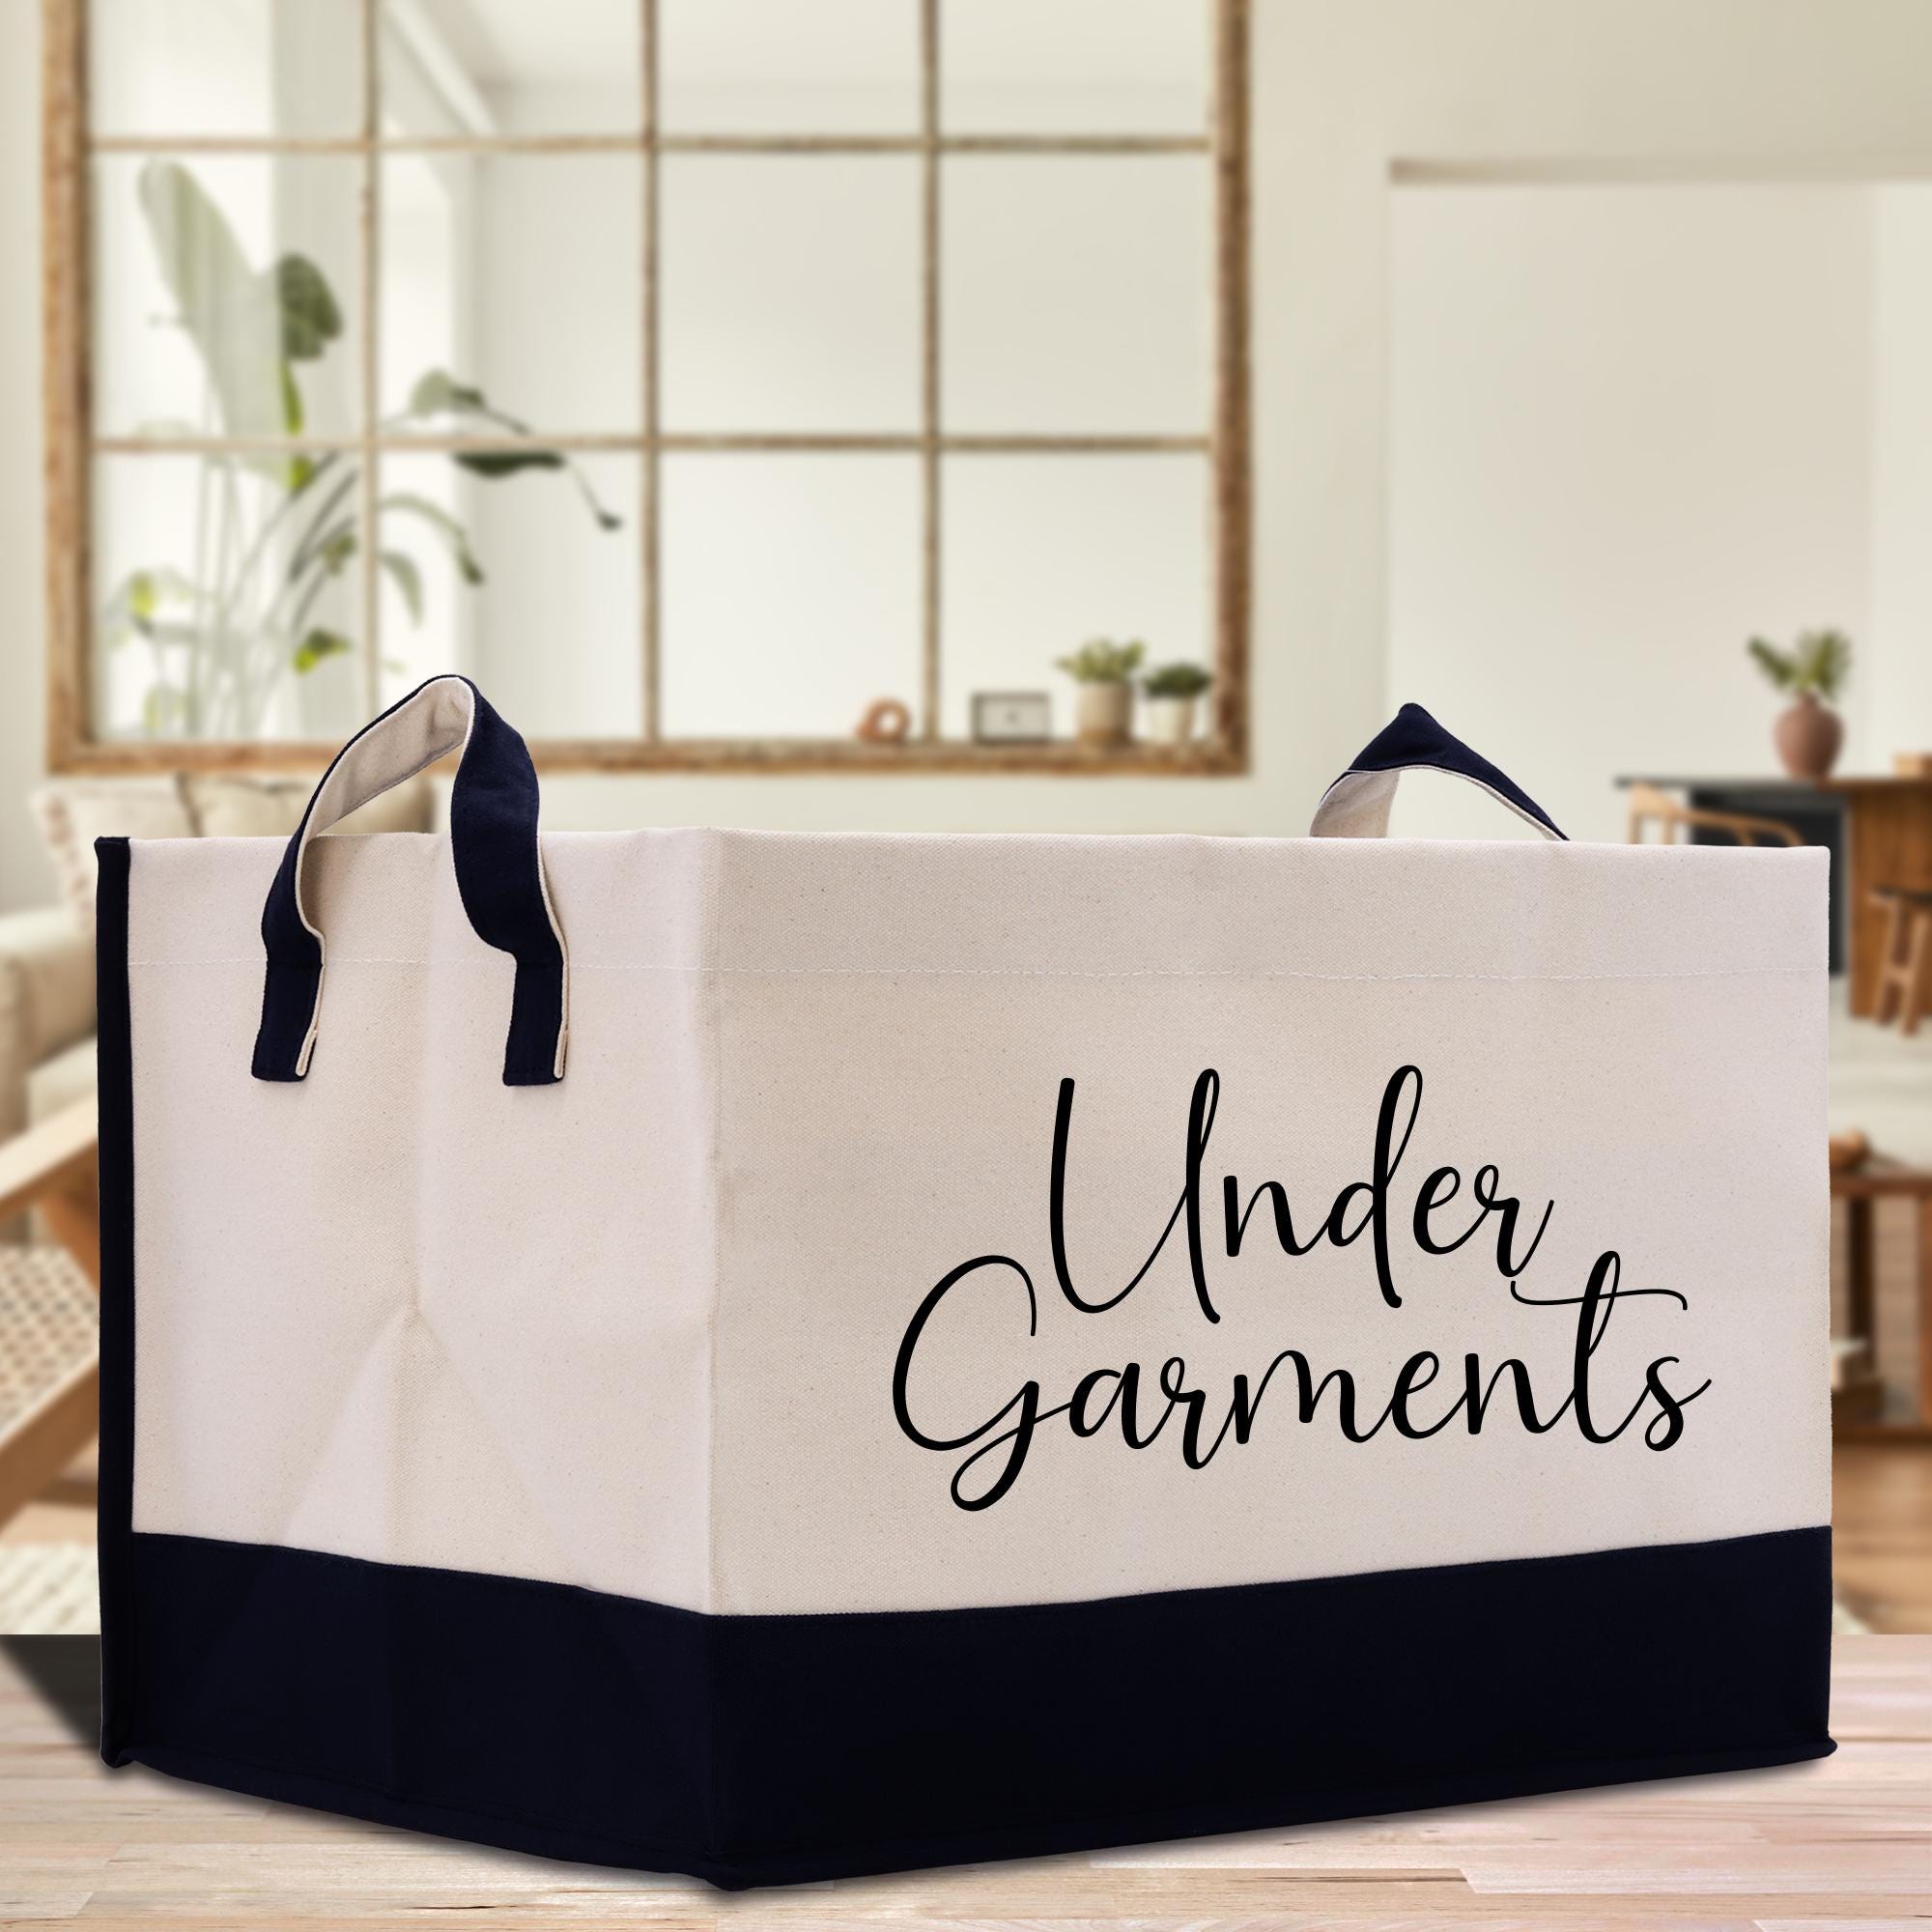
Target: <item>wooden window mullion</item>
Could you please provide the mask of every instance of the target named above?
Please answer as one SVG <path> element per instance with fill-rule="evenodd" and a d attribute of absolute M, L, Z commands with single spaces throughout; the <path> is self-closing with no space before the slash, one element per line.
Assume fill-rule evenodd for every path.
<path fill-rule="evenodd" d="M 360 560 L 360 674 L 365 714 L 372 716 L 381 709 L 379 521 L 379 450 L 377 427 L 381 410 L 380 360 L 381 161 L 377 147 L 381 115 L 379 71 L 380 0 L 360 0 L 360 136 L 357 254 L 359 319 L 361 332 L 358 521 Z"/>
<path fill-rule="evenodd" d="M 358 0 L 354 13 L 362 51 L 358 127 L 345 135 L 95 134 L 88 124 L 85 0 L 44 0 L 50 590 L 48 752 L 51 768 L 142 768 L 145 759 L 212 768 L 271 765 L 299 748 L 293 745 L 104 744 L 98 740 L 90 685 L 96 636 L 89 525 L 90 465 L 100 455 L 213 454 L 218 449 L 338 450 L 359 462 L 360 676 L 366 709 L 381 704 L 380 465 L 384 452 L 452 453 L 520 446 L 526 439 L 485 435 L 385 435 L 381 428 L 382 216 L 384 157 L 393 153 L 636 153 L 641 172 L 640 419 L 636 431 L 543 436 L 548 446 L 639 461 L 641 715 L 639 739 L 558 741 L 553 752 L 566 762 L 671 767 L 948 769 L 1241 770 L 1246 768 L 1251 488 L 1249 473 L 1247 45 L 1250 0 L 1208 0 L 1215 37 L 1210 126 L 1204 134 L 950 133 L 943 129 L 941 0 L 921 0 L 918 128 L 898 135 L 667 133 L 661 118 L 661 0 L 639 0 L 641 123 L 632 133 L 385 135 L 381 120 L 381 0 Z M 1211 499 L 1210 651 L 1217 678 L 1214 738 L 1183 754 L 1150 746 L 1099 758 L 1073 745 L 1031 750 L 950 743 L 943 725 L 943 489 L 946 462 L 955 456 L 1190 453 L 1208 458 Z M 92 156 L 108 153 L 337 156 L 358 165 L 359 419 L 348 435 L 281 438 L 96 437 L 87 403 L 91 392 L 87 196 Z M 1214 204 L 1213 409 L 1210 424 L 1195 435 L 948 434 L 943 413 L 943 167 L 949 156 L 979 155 L 1203 155 L 1212 168 Z M 838 742 L 667 742 L 662 718 L 664 456 L 757 451 L 915 455 L 922 507 L 919 730 L 900 753 Z M 677 153 L 908 155 L 920 172 L 920 402 L 917 427 L 892 434 L 666 433 L 662 390 L 662 171 L 665 155 Z"/>
<path fill-rule="evenodd" d="M 1213 421 L 1210 462 L 1210 641 L 1215 678 L 1213 708 L 1214 736 L 1241 769 L 1247 757 L 1249 637 L 1251 621 L 1251 465 L 1250 442 L 1248 128 L 1249 119 L 1248 0 L 1214 0 L 1212 14 L 1214 80 L 1210 99 L 1213 184 L 1214 281 L 1210 320 L 1213 329 Z"/>
<path fill-rule="evenodd" d="M 941 219 L 939 133 L 940 126 L 940 0 L 922 0 L 920 40 L 921 128 L 922 419 L 921 429 L 922 526 L 921 736 L 931 742 L 941 737 L 942 568 L 941 355 Z"/>
<path fill-rule="evenodd" d="M 661 199 L 661 138 L 658 0 L 640 0 L 641 173 L 641 342 L 640 399 L 642 440 L 640 450 L 639 530 L 640 585 L 641 732 L 646 743 L 656 743 L 662 736 L 661 537 L 662 502 L 660 302 Z"/>

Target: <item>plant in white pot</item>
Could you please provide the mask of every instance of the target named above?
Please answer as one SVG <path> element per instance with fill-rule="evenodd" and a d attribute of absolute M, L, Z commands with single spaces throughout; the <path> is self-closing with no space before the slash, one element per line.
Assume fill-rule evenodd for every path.
<path fill-rule="evenodd" d="M 1212 683 L 1212 674 L 1201 665 L 1182 661 L 1154 668 L 1143 678 L 1142 691 L 1148 701 L 1148 735 L 1153 742 L 1178 745 L 1189 743 L 1194 736 L 1198 700 Z"/>
<path fill-rule="evenodd" d="M 1843 723 L 1832 704 L 1842 691 L 1850 672 L 1853 645 L 1844 633 L 1833 630 L 1803 631 L 1789 650 L 1755 636 L 1747 641 L 1747 650 L 1775 688 L 1791 696 L 1795 701 L 1780 714 L 1774 727 L 1775 746 L 1791 777 L 1817 783 L 1829 776 L 1842 746 Z"/>
<path fill-rule="evenodd" d="M 1145 644 L 1138 640 L 1122 643 L 1106 639 L 1094 639 L 1084 644 L 1078 652 L 1057 661 L 1057 666 L 1077 682 L 1076 735 L 1082 744 L 1116 748 L 1130 741 L 1134 676 L 1145 656 Z"/>

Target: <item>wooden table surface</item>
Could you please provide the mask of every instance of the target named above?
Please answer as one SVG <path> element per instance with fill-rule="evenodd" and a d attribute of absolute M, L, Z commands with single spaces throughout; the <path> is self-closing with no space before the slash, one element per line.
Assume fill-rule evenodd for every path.
<path fill-rule="evenodd" d="M 1806 1765 L 1109 1853 L 725 1896 L 688 1881 L 570 1866 L 370 1827 L 178 1782 L 137 1768 L 108 1774 L 93 1752 L 95 1640 L 13 1637 L 0 1642 L 0 1925 L 270 1928 L 504 1926 L 784 1927 L 799 1932 L 880 1925 L 910 1932 L 1025 1926 L 1042 1932 L 1096 1928 L 1320 1927 L 1325 1932 L 1448 1926 L 1724 1932 L 1751 1926 L 1798 1932 L 1932 1921 L 1932 1636 L 1840 1637 L 1834 1665 L 1833 1757 Z"/>

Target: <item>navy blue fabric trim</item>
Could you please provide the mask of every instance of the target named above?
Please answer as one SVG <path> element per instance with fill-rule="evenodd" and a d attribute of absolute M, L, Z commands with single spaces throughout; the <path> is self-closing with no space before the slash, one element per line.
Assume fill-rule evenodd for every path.
<path fill-rule="evenodd" d="M 1505 774 L 1451 733 L 1422 706 L 1405 702 L 1394 720 L 1355 756 L 1348 770 L 1351 772 L 1396 771 L 1420 767 L 1438 769 L 1484 784 L 1534 818 L 1559 838 L 1567 838 L 1546 811 Z"/>
<path fill-rule="evenodd" d="M 459 892 L 473 929 L 490 945 L 514 956 L 517 967 L 503 1077 L 510 1086 L 548 1085 L 555 1080 L 558 1038 L 564 1024 L 564 958 L 551 921 L 541 871 L 538 838 L 539 796 L 537 777 L 524 738 L 475 691 L 475 714 L 469 744 L 455 779 L 450 807 L 451 839 Z"/>
<path fill-rule="evenodd" d="M 708 1616 L 568 1586 L 367 1562 L 301 1550 L 140 1534 L 138 1602 L 116 1606 L 138 1647 L 125 1755 L 209 1783 L 549 1856 L 695 1874 L 728 1889 L 1296 1823 L 1587 1785 L 1791 1762 L 1827 1754 L 1831 1532 L 1821 1527 L 1701 1543 L 1031 1606 L 819 1616 Z"/>
<path fill-rule="evenodd" d="M 557 1048 L 564 1022 L 564 961 L 545 897 L 538 848 L 539 784 L 525 742 L 466 677 L 475 712 L 451 792 L 451 843 L 459 891 L 471 925 L 484 941 L 517 960 L 503 1077 L 506 1085 L 543 1085 L 557 1080 Z M 264 908 L 261 927 L 267 960 L 262 1015 L 250 1068 L 256 1079 L 293 1082 L 302 1077 L 301 1054 L 316 1009 L 323 973 L 323 949 L 301 917 L 297 885 L 303 837 L 324 783 L 352 748 L 414 700 L 430 680 L 380 715 L 344 746 L 319 782 L 284 853 Z"/>
<path fill-rule="evenodd" d="M 99 1185 L 100 1208 L 100 1350 L 98 1492 L 98 1559 L 101 1606 L 101 1753 L 110 1765 L 127 1762 L 126 1744 L 135 1698 L 132 1673 L 134 1584 L 131 1516 L 134 1378 L 132 1095 L 128 939 L 130 848 L 127 838 L 97 840 L 96 950 L 98 1035 Z"/>

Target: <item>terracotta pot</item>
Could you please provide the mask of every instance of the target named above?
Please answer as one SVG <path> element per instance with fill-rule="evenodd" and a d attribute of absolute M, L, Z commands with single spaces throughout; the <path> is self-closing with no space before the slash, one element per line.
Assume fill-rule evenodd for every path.
<path fill-rule="evenodd" d="M 1147 717 L 1147 736 L 1151 742 L 1178 745 L 1189 743 L 1194 734 L 1197 700 L 1195 696 L 1154 696 L 1148 698 Z"/>
<path fill-rule="evenodd" d="M 1785 769 L 1794 779 L 1815 782 L 1829 777 L 1842 745 L 1843 724 L 1839 716 L 1808 692 L 1784 711 L 1775 723 L 1775 745 Z"/>
<path fill-rule="evenodd" d="M 1078 685 L 1076 703 L 1077 735 L 1081 743 L 1098 746 L 1119 746 L 1128 742 L 1134 688 L 1126 682 L 1089 683 Z"/>

